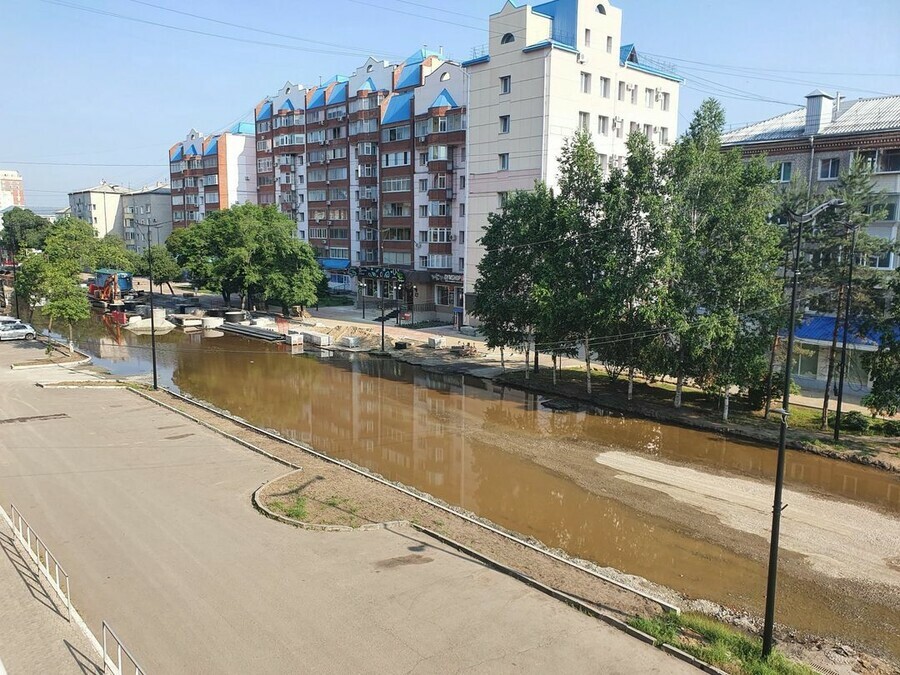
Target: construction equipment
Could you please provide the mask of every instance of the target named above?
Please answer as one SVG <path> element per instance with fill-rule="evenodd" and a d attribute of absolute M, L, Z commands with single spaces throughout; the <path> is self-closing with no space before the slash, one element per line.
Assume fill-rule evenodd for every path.
<path fill-rule="evenodd" d="M 131 274 L 120 270 L 100 269 L 95 272 L 95 280 L 89 284 L 89 295 L 94 299 L 103 301 L 107 303 L 112 303 L 122 299 L 123 295 L 130 294 L 133 290 L 133 280 Z"/>

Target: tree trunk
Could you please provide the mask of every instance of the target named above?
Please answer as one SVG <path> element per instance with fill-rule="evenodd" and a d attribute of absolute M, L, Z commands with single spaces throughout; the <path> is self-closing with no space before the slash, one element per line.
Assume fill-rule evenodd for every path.
<path fill-rule="evenodd" d="M 627 400 L 630 401 L 633 399 L 633 392 L 635 372 L 635 368 L 633 365 L 629 367 L 628 382 L 628 387 Z"/>
<path fill-rule="evenodd" d="M 829 355 L 826 381 L 820 423 L 820 429 L 827 429 L 828 415 L 828 406 L 830 398 L 830 391 L 834 373 L 835 362 L 840 323 L 842 314 L 841 309 L 843 305 L 844 290 L 843 285 L 839 288 L 837 309 Z"/>
<path fill-rule="evenodd" d="M 585 336 L 584 341 L 586 371 L 586 389 L 588 394 L 592 394 L 591 365 L 591 361 L 589 343 L 589 338 Z"/>
<path fill-rule="evenodd" d="M 170 294 L 174 296 L 175 295 L 171 282 L 166 282 L 166 284 L 168 287 Z"/>
<path fill-rule="evenodd" d="M 500 348 L 501 365 L 501 369 L 505 372 L 505 349 L 502 345 Z"/>
<path fill-rule="evenodd" d="M 226 305 L 226 307 L 230 308 L 231 304 L 231 294 L 223 290 L 222 293 L 223 301 Z"/>
<path fill-rule="evenodd" d="M 69 332 L 68 349 L 70 358 L 74 353 L 73 346 L 73 327 L 71 322 L 69 322 Z"/>
<path fill-rule="evenodd" d="M 729 415 L 730 395 L 730 386 L 726 386 L 724 394 L 723 412 L 723 416 L 722 418 L 724 422 L 728 422 Z"/>
<path fill-rule="evenodd" d="M 679 370 L 677 375 L 676 386 L 676 391 L 674 401 L 674 406 L 676 409 L 681 407 L 682 403 L 682 396 L 684 381 L 684 374 Z"/>
<path fill-rule="evenodd" d="M 47 331 L 48 329 L 48 333 L 52 333 L 53 321 L 53 316 L 50 316 Z"/>
<path fill-rule="evenodd" d="M 557 384 L 557 356 L 555 352 L 552 355 L 552 382 L 554 386 Z"/>
<path fill-rule="evenodd" d="M 539 373 L 539 352 L 537 349 L 536 343 L 534 349 L 534 362 L 533 366 L 535 374 Z"/>
<path fill-rule="evenodd" d="M 530 380 L 530 350 L 531 340 L 530 335 L 526 334 L 525 353 L 525 380 Z"/>

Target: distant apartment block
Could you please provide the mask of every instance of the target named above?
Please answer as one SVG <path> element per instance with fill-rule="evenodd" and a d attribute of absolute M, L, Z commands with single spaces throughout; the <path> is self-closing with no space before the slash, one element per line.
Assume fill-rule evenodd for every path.
<path fill-rule="evenodd" d="M 288 82 L 275 94 L 256 105 L 256 164 L 259 204 L 274 204 L 296 221 L 298 236 L 308 240 L 330 278 L 330 286 L 358 293 L 361 302 L 389 305 L 415 303 L 421 311 L 453 318 L 462 307 L 466 198 L 466 75 L 459 64 L 445 60 L 440 53 L 421 49 L 398 65 L 370 58 L 349 76 L 337 76 L 311 89 Z"/>
<path fill-rule="evenodd" d="M 6 170 L 0 170 L 0 213 L 14 206 L 25 207 L 25 202 L 24 187 L 22 177 L 18 171 Z"/>
<path fill-rule="evenodd" d="M 82 190 L 69 193 L 69 203 L 72 215 L 93 225 L 98 237 L 105 237 L 108 233 L 125 240 L 125 224 L 123 204 L 123 198 L 132 191 L 128 188 L 108 183 L 104 180 L 98 185 Z"/>
<path fill-rule="evenodd" d="M 490 18 L 490 43 L 463 64 L 470 77 L 469 114 L 469 193 L 466 262 L 466 294 L 473 294 L 483 250 L 478 242 L 490 213 L 499 209 L 511 191 L 532 189 L 536 180 L 556 186 L 559 156 L 564 142 L 580 129 L 590 132 L 604 167 L 624 167 L 628 134 L 641 132 L 662 149 L 676 139 L 681 78 L 640 57 L 634 44 L 621 44 L 622 11 L 609 3 L 592 0 L 555 0 L 543 4 L 517 6 L 510 2 Z"/>
<path fill-rule="evenodd" d="M 205 136 L 193 128 L 184 139 L 171 147 L 169 153 L 172 215 L 174 228 L 184 227 L 202 220 L 206 213 L 248 202 L 257 203 L 257 182 L 253 125 L 249 123 L 238 123 L 225 132 Z"/>

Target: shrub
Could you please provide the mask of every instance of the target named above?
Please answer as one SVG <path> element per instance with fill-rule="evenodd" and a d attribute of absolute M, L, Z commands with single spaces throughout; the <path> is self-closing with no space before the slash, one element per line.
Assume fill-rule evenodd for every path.
<path fill-rule="evenodd" d="M 845 431 L 863 433 L 868 430 L 870 423 L 869 419 L 859 411 L 851 411 L 846 413 L 842 413 L 841 424 L 841 429 Z M 828 420 L 829 426 L 834 429 L 835 417 L 834 413 L 830 413 Z"/>
<path fill-rule="evenodd" d="M 900 436 L 900 420 L 885 420 L 881 426 L 881 431 L 884 436 L 895 437 Z"/>
<path fill-rule="evenodd" d="M 766 385 L 767 379 L 764 378 L 749 387 L 747 393 L 747 400 L 752 410 L 758 410 L 764 407 L 766 395 Z M 771 400 L 776 401 L 781 399 L 783 390 L 784 374 L 780 372 L 775 372 L 772 377 Z M 790 390 L 792 395 L 799 395 L 801 392 L 801 388 L 796 382 L 792 380 Z"/>

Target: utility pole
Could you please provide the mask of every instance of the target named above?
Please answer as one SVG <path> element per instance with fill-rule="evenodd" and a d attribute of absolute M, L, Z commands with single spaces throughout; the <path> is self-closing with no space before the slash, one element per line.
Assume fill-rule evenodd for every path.
<path fill-rule="evenodd" d="M 15 311 L 17 319 L 21 319 L 19 305 L 19 296 L 16 288 L 17 280 L 17 268 L 18 264 L 17 259 L 18 241 L 13 234 L 12 243 L 13 248 L 12 252 L 13 274 L 13 291 L 15 302 Z"/>
<path fill-rule="evenodd" d="M 803 224 L 813 222 L 822 211 L 844 205 L 843 200 L 833 199 L 800 216 L 790 213 L 791 219 L 797 222 L 797 239 L 794 259 L 786 361 L 785 366 L 785 378 L 782 409 L 778 411 L 781 415 L 772 521 L 766 597 L 762 657 L 767 658 L 773 649 L 775 602 L 778 561 L 781 513 L 784 507 L 782 503 L 786 449 L 786 439 L 790 401 L 790 388 L 792 380 L 792 369 L 800 262 Z"/>
<path fill-rule="evenodd" d="M 852 231 L 849 266 L 848 283 L 843 325 L 843 333 L 841 359 L 839 369 L 839 383 L 835 416 L 833 441 L 839 442 L 840 438 L 841 412 L 847 356 L 847 346 L 852 293 L 856 243 L 858 227 L 853 226 Z"/>
<path fill-rule="evenodd" d="M 155 316 L 153 296 L 152 256 L 149 244 L 151 232 L 149 223 L 147 227 L 148 239 L 147 256 L 148 260 L 149 295 L 151 330 L 151 344 L 152 366 L 153 390 L 158 390 L 158 379 L 156 353 L 155 326 Z"/>

